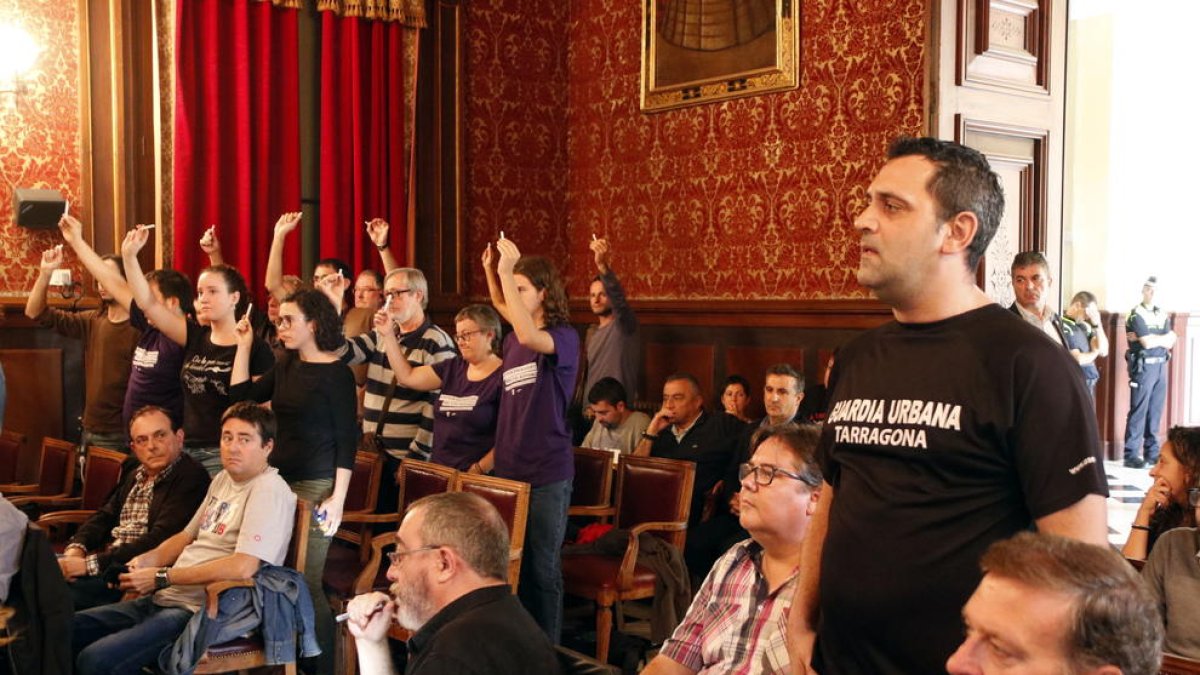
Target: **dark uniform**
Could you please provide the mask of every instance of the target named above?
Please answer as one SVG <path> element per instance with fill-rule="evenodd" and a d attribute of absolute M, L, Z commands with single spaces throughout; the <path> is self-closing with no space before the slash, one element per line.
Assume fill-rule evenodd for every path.
<path fill-rule="evenodd" d="M 1066 346 L 1069 351 L 1077 350 L 1083 353 L 1092 351 L 1092 340 L 1095 335 L 1095 328 L 1088 321 L 1076 321 L 1065 315 L 1061 319 L 1061 328 L 1066 338 Z M 1094 362 L 1087 364 L 1080 364 L 1089 393 L 1094 402 L 1096 385 L 1100 376 L 1098 368 Z"/>
<path fill-rule="evenodd" d="M 1145 348 L 1136 340 L 1131 340 L 1126 356 L 1129 369 L 1131 393 L 1129 414 L 1127 419 L 1124 450 L 1124 459 L 1127 465 L 1152 464 L 1156 462 L 1159 454 L 1159 443 L 1156 435 L 1160 421 L 1166 394 L 1166 364 L 1171 354 L 1166 347 Z M 1172 331 L 1172 318 L 1157 306 L 1149 308 L 1139 303 L 1129 314 L 1126 323 L 1126 329 L 1140 338 L 1149 335 L 1164 335 Z"/>

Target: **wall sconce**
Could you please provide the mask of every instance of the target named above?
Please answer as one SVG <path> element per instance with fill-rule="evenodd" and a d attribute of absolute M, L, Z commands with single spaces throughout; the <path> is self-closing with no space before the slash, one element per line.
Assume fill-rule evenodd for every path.
<path fill-rule="evenodd" d="M 9 94 L 20 95 L 26 90 L 27 84 L 24 78 L 32 68 L 41 50 L 28 33 L 22 28 L 13 24 L 0 24 L 0 94 Z"/>

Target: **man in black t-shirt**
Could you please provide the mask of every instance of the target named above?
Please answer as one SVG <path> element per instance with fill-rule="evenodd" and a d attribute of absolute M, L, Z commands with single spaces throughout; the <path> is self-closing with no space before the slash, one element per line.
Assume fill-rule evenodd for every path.
<path fill-rule="evenodd" d="M 794 663 L 811 664 L 821 673 L 939 673 L 961 638 L 959 611 L 981 579 L 977 561 L 989 544 L 1029 528 L 1106 545 L 1105 479 L 1095 417 L 1076 365 L 1064 349 L 990 299 L 975 285 L 975 269 L 1000 221 L 1004 200 L 997 176 L 978 152 L 944 140 L 903 138 L 892 144 L 888 160 L 867 190 L 868 204 L 853 224 L 861 237 L 858 280 L 892 308 L 895 321 L 863 334 L 841 348 L 830 381 L 830 406 L 818 454 L 826 484 L 806 543 L 788 632 Z"/>

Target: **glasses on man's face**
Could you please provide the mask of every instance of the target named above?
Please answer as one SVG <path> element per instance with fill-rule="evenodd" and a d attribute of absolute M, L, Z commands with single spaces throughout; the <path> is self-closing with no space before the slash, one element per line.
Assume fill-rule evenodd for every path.
<path fill-rule="evenodd" d="M 755 485 L 763 486 L 767 486 L 772 483 L 776 475 L 781 475 L 785 477 L 800 481 L 808 485 L 809 483 L 805 478 L 798 474 L 776 467 L 768 465 L 756 465 L 749 463 L 744 463 L 739 465 L 738 477 L 740 482 L 753 473 Z"/>
<path fill-rule="evenodd" d="M 1196 507 L 1200 507 L 1200 487 L 1194 487 L 1187 490 L 1188 500 L 1189 505 L 1194 508 Z"/>
<path fill-rule="evenodd" d="M 405 557 L 415 553 L 442 548 L 442 545 L 431 545 L 419 547 L 414 549 L 392 551 L 387 553 L 388 558 L 391 566 L 396 566 L 400 565 Z"/>
<path fill-rule="evenodd" d="M 403 295 L 410 293 L 415 290 L 411 288 L 407 288 L 405 289 L 395 289 L 385 292 L 385 296 L 390 299 L 394 300 Z"/>
<path fill-rule="evenodd" d="M 457 343 L 465 343 L 472 339 L 476 335 L 483 333 L 483 330 L 476 330 L 472 331 L 467 331 L 455 334 L 454 338 Z"/>
<path fill-rule="evenodd" d="M 155 442 L 160 443 L 166 440 L 171 434 L 169 431 L 160 429 L 149 436 L 144 435 L 136 436 L 131 439 L 131 445 L 135 447 L 140 447 L 144 446 L 152 441 Z"/>

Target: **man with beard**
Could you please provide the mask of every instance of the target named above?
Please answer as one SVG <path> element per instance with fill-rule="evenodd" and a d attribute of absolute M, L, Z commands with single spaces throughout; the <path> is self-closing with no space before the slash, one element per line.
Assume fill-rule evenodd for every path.
<path fill-rule="evenodd" d="M 594 417 L 593 425 L 581 444 L 582 447 L 611 450 L 626 454 L 631 454 L 649 425 L 650 417 L 644 413 L 628 408 L 626 389 L 615 378 L 608 377 L 600 379 L 589 391 L 588 398 Z"/>
<path fill-rule="evenodd" d="M 397 672 L 387 645 L 388 627 L 393 620 L 414 633 L 408 641 L 407 675 L 429 675 L 433 673 L 485 673 L 497 675 L 558 671 L 556 655 L 550 641 L 518 601 L 506 583 L 509 555 L 509 539 L 506 525 L 493 505 L 477 495 L 459 492 L 430 495 L 411 504 L 396 534 L 396 550 L 389 554 L 390 595 L 378 591 L 354 597 L 348 605 L 348 624 L 356 643 L 361 672 L 392 675 Z"/>
<path fill-rule="evenodd" d="M 640 346 L 638 321 L 626 300 L 625 292 L 610 265 L 610 244 L 604 237 L 590 242 L 598 272 L 591 283 L 589 294 L 591 311 L 598 317 L 599 323 L 588 328 L 585 339 L 587 357 L 586 376 L 582 392 L 591 392 L 596 383 L 606 377 L 614 377 L 628 392 L 637 394 Z"/>

